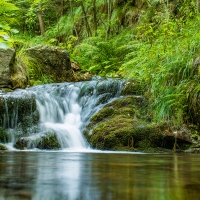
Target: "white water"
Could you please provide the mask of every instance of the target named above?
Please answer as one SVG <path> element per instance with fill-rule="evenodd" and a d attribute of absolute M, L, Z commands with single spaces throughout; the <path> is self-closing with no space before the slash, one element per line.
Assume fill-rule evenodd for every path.
<path fill-rule="evenodd" d="M 88 147 L 81 133 L 80 129 L 81 123 L 82 125 L 81 116 L 81 108 L 78 104 L 77 102 L 78 94 L 78 90 L 75 86 L 67 95 L 67 98 L 60 99 L 56 99 L 54 95 L 47 92 L 43 94 L 45 98 L 41 100 L 37 98 L 37 105 L 40 115 L 40 119 L 42 126 L 43 124 L 43 129 L 52 130 L 56 133 L 57 138 L 60 144 L 62 149 L 65 148 L 84 148 Z"/>
<path fill-rule="evenodd" d="M 122 84 L 122 82 L 118 80 L 113 81 L 109 80 L 104 81 L 94 80 L 93 81 L 80 83 L 66 83 L 54 84 L 39 86 L 35 87 L 30 90 L 36 94 L 37 102 L 37 107 L 40 114 L 41 130 L 50 130 L 56 133 L 56 136 L 60 144 L 62 149 L 84 149 L 89 147 L 82 133 L 83 130 L 88 123 L 92 115 L 96 113 L 100 109 L 108 102 L 114 98 L 119 97 Z M 105 98 L 105 94 L 110 97 L 100 103 L 98 103 L 101 99 Z M 99 90 L 100 86 L 104 90 L 103 92 Z M 112 88 L 114 84 L 116 87 Z"/>

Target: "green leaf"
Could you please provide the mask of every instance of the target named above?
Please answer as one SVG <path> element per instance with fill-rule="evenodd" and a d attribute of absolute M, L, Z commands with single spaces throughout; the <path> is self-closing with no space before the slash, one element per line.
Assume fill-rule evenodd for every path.
<path fill-rule="evenodd" d="M 15 29 L 10 29 L 11 33 L 17 34 L 18 32 L 19 34 L 19 30 Z"/>
<path fill-rule="evenodd" d="M 4 42 L 0 42 L 0 48 L 3 49 L 8 49 L 10 46 L 8 43 Z"/>

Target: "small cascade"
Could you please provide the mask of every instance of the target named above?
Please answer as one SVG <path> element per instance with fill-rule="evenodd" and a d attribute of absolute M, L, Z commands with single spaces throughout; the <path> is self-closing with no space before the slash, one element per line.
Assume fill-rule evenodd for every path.
<path fill-rule="evenodd" d="M 20 130 L 20 124 L 25 123 L 27 121 L 19 119 L 24 117 L 29 119 L 31 116 L 33 124 L 25 128 L 21 128 L 22 130 L 18 137 L 15 138 L 15 142 L 26 143 L 26 148 L 39 148 L 38 142 L 40 138 L 50 134 L 54 136 L 62 149 L 83 149 L 89 147 L 82 134 L 85 127 L 89 122 L 91 116 L 97 112 L 107 103 L 120 96 L 123 81 L 116 79 L 99 78 L 97 77 L 90 81 L 73 83 L 62 83 L 41 85 L 32 87 L 25 90 L 20 90 L 15 92 L 15 96 L 23 95 L 33 97 L 35 98 L 35 111 L 34 108 L 34 104 L 31 100 L 32 106 L 27 108 L 28 116 L 22 116 L 19 107 L 24 105 L 15 102 L 21 102 L 12 97 L 16 101 L 12 104 L 15 105 L 13 115 L 9 118 L 13 118 L 14 121 L 10 124 L 8 118 L 9 113 L 11 113 L 8 106 L 5 106 L 4 119 L 2 121 L 6 127 L 16 131 L 17 129 Z M 13 103 L 5 101 L 7 105 Z M 5 94 L 4 99 L 8 98 Z"/>

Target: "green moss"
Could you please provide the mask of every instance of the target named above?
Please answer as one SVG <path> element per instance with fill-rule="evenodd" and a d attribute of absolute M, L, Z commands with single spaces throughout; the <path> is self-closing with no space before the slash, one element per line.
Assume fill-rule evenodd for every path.
<path fill-rule="evenodd" d="M 5 146 L 1 144 L 0 145 L 0 151 L 4 151 L 9 149 Z"/>
<path fill-rule="evenodd" d="M 97 123 L 104 120 L 106 117 L 110 117 L 114 112 L 114 109 L 109 107 L 107 108 L 105 108 L 101 110 L 96 114 L 92 116 L 91 121 L 93 123 Z"/>
<path fill-rule="evenodd" d="M 23 150 L 24 149 L 38 148 L 41 149 L 60 149 L 61 147 L 54 132 L 50 131 L 47 132 L 47 133 L 38 137 L 38 136 L 19 137 L 16 141 L 14 145 L 15 148 Z"/>
<path fill-rule="evenodd" d="M 13 90 L 9 88 L 0 88 L 0 93 L 13 92 Z"/>
<path fill-rule="evenodd" d="M 114 149 L 125 146 L 129 147 L 131 138 L 135 130 L 134 128 L 137 124 L 137 119 L 141 118 L 139 113 L 140 107 L 136 106 L 144 99 L 137 97 L 126 96 L 128 97 L 121 98 L 112 102 L 108 104 L 100 111 L 91 118 L 91 121 L 84 132 L 84 134 L 92 146 L 99 149 Z"/>
<path fill-rule="evenodd" d="M 5 143 L 9 142 L 9 138 L 8 134 L 6 130 L 0 127 L 0 141 L 1 143 Z"/>
<path fill-rule="evenodd" d="M 42 137 L 40 142 L 38 142 L 36 147 L 40 149 L 60 149 L 61 147 L 55 135 L 56 134 L 48 133 L 47 135 L 43 136 Z"/>
<path fill-rule="evenodd" d="M 133 130 L 133 119 L 127 119 L 116 116 L 116 117 L 109 119 L 101 123 L 99 123 L 97 127 L 93 129 L 92 134 L 90 138 L 90 142 L 93 147 L 104 149 L 113 149 L 114 147 L 122 144 L 127 146 L 128 144 L 128 139 L 131 135 Z"/>
<path fill-rule="evenodd" d="M 124 84 L 124 86 L 121 92 L 121 94 L 125 96 L 126 95 L 143 95 L 145 91 L 145 84 L 137 81 L 133 79 L 134 80 L 130 80 Z"/>
<path fill-rule="evenodd" d="M 119 109 L 123 107 L 136 107 L 141 108 L 143 105 L 144 107 L 145 101 L 143 96 L 125 96 L 127 97 L 120 98 L 112 102 L 107 104 L 105 107 L 114 107 L 115 109 Z"/>
<path fill-rule="evenodd" d="M 91 121 L 84 131 L 85 135 L 92 147 L 99 149 L 115 150 L 124 149 L 132 151 L 136 151 L 138 150 L 148 152 L 159 151 L 165 151 L 161 149 L 168 147 L 166 146 L 169 144 L 164 142 L 164 135 L 163 133 L 166 127 L 166 124 L 156 124 L 149 122 L 145 120 L 145 115 L 143 115 L 143 109 L 145 105 L 143 97 L 139 96 L 127 96 L 112 102 L 108 104 L 101 110 L 91 118 Z M 175 141 L 170 141 L 171 145 Z"/>

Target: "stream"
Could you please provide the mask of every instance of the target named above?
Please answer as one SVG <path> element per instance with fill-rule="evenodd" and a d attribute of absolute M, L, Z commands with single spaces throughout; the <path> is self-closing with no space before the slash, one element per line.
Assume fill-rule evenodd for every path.
<path fill-rule="evenodd" d="M 110 151 L 103 151 L 93 150 L 86 141 L 82 133 L 84 129 L 89 122 L 91 117 L 101 109 L 108 103 L 120 97 L 123 81 L 106 79 L 100 80 L 97 78 L 88 82 L 70 83 L 50 84 L 32 87 L 25 90 L 17 90 L 12 93 L 1 93 L 2 109 L 0 121 L 2 127 L 7 130 L 11 137 L 8 137 L 3 144 L 8 147 L 9 151 L 0 151 L 0 200 L 191 200 L 200 199 L 200 159 L 199 155 L 193 154 L 150 154 Z M 59 150 L 48 150 L 40 149 L 40 140 L 50 133 L 54 135 L 58 141 L 60 146 Z M 23 151 L 16 149 L 16 145 L 20 142 L 27 142 Z M 37 122 L 37 112 L 40 119 Z M 34 115 L 36 119 L 34 124 Z"/>
<path fill-rule="evenodd" d="M 67 83 L 58 83 L 34 86 L 26 89 L 19 89 L 9 93 L 0 93 L 2 103 L 0 109 L 4 110 L 0 115 L 0 126 L 8 130 L 9 136 L 7 140 L 7 147 L 12 150 L 16 143 L 22 143 L 25 141 L 27 149 L 31 149 L 38 148 L 38 143 L 40 143 L 42 138 L 47 137 L 49 134 L 56 138 L 59 144 L 59 148 L 64 149 L 88 149 L 89 147 L 82 133 L 84 129 L 89 122 L 92 116 L 105 106 L 108 103 L 120 97 L 124 80 L 94 77 L 93 80 L 89 81 L 73 83 L 65 82 Z M 35 114 L 39 113 L 39 121 L 34 124 Z M 34 103 L 36 100 L 36 107 L 34 110 Z"/>
<path fill-rule="evenodd" d="M 8 199 L 21 200 L 25 199 L 42 200 L 46 199 L 51 200 L 118 200 L 170 200 L 195 200 L 200 199 L 200 195 L 199 191 L 200 185 L 200 160 L 199 155 L 191 154 L 192 155 L 176 154 L 146 154 L 121 152 L 113 152 L 91 151 L 86 152 L 54 151 L 11 151 L 0 153 L 0 200 Z"/>

